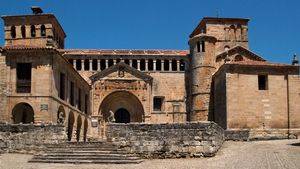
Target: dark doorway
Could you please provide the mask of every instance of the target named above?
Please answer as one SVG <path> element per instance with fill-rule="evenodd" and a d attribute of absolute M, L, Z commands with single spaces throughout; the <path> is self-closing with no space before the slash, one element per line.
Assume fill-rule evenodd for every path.
<path fill-rule="evenodd" d="M 130 123 L 130 114 L 126 109 L 122 108 L 121 108 L 117 110 L 114 115 L 115 119 L 115 122 L 118 123 Z"/>
<path fill-rule="evenodd" d="M 13 108 L 12 113 L 14 123 L 18 124 L 19 123 L 27 124 L 29 123 L 33 123 L 34 121 L 34 113 L 33 109 L 29 104 L 25 103 L 19 103 Z"/>

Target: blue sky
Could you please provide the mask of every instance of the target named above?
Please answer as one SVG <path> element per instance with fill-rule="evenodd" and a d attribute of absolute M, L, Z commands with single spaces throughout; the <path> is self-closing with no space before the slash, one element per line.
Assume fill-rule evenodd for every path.
<path fill-rule="evenodd" d="M 279 62 L 290 63 L 293 53 L 300 53 L 300 14 L 299 10 L 300 4 L 300 0 L 195 0 L 84 0 L 21 0 L 2 0 L 0 10 L 0 15 L 4 15 L 27 14 L 31 13 L 30 6 L 36 5 L 43 8 L 44 12 L 55 14 L 63 27 L 67 35 L 66 44 L 66 48 L 90 48 L 113 49 L 188 49 L 188 36 L 204 16 L 216 16 L 218 12 L 220 17 L 241 17 L 250 18 L 249 29 L 250 49 L 270 61 L 275 62 Z M 3 44 L 3 30 L 0 35 L 1 45 Z M 3 22 L 1 22 L 0 27 L 3 27 Z"/>

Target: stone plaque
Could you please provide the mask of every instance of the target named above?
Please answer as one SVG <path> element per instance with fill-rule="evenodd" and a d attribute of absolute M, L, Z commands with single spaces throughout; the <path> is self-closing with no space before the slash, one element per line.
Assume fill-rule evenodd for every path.
<path fill-rule="evenodd" d="M 41 111 L 45 110 L 48 111 L 48 104 L 41 104 L 40 107 Z"/>
<path fill-rule="evenodd" d="M 96 119 L 91 119 L 91 126 L 94 127 L 98 127 L 98 120 Z"/>

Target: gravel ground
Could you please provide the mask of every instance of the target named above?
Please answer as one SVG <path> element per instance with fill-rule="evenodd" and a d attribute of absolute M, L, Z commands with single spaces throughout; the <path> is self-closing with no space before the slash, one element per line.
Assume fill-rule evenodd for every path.
<path fill-rule="evenodd" d="M 243 169 L 300 169 L 300 139 L 296 140 L 284 140 L 266 141 L 244 142 L 225 142 L 222 148 L 215 157 L 209 158 L 178 159 L 147 160 L 140 164 L 123 165 L 91 165 L 81 164 L 77 165 L 69 164 L 49 164 L 27 163 L 28 160 L 32 157 L 31 155 L 17 154 L 2 154 L 0 157 L 0 169 L 101 169 L 119 169 L 123 168 L 130 169 L 148 168 L 152 169 L 169 168 L 180 169 L 195 168 L 199 169 L 203 168 L 208 169 L 217 168 L 232 169 L 230 168 Z"/>

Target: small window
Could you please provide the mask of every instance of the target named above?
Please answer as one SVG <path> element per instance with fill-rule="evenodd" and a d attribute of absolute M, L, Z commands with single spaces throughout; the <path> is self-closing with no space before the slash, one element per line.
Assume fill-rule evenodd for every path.
<path fill-rule="evenodd" d="M 243 57 L 240 55 L 236 55 L 238 56 L 235 56 L 234 60 L 237 61 L 243 61 Z"/>
<path fill-rule="evenodd" d="M 201 51 L 200 46 L 200 42 L 198 40 L 197 45 L 197 52 L 199 53 Z"/>
<path fill-rule="evenodd" d="M 140 61 L 140 70 L 143 71 L 145 70 L 145 61 L 146 60 L 142 59 Z"/>
<path fill-rule="evenodd" d="M 16 92 L 19 93 L 30 93 L 31 91 L 31 74 L 32 64 L 30 63 L 17 63 L 16 74 L 17 72 L 17 77 Z"/>
<path fill-rule="evenodd" d="M 92 62 L 92 70 L 97 71 L 98 67 L 98 63 L 96 59 L 93 59 Z"/>
<path fill-rule="evenodd" d="M 185 61 L 184 60 L 180 60 L 180 71 L 185 71 Z"/>
<path fill-rule="evenodd" d="M 153 61 L 154 60 L 150 59 L 148 61 L 148 69 L 149 71 L 153 71 Z"/>
<path fill-rule="evenodd" d="M 176 60 L 172 60 L 172 71 L 177 71 L 177 61 Z"/>
<path fill-rule="evenodd" d="M 76 70 L 81 70 L 82 69 L 81 60 L 77 59 L 76 62 Z"/>
<path fill-rule="evenodd" d="M 85 59 L 84 62 L 84 70 L 88 71 L 90 68 L 89 64 L 89 60 L 87 59 Z"/>
<path fill-rule="evenodd" d="M 153 110 L 156 111 L 162 111 L 163 99 L 163 97 L 154 97 L 153 102 Z"/>
<path fill-rule="evenodd" d="M 70 103 L 73 107 L 74 105 L 74 82 L 70 82 Z"/>
<path fill-rule="evenodd" d="M 26 38 L 26 28 L 23 24 L 23 26 L 21 26 L 21 32 L 22 38 Z"/>
<path fill-rule="evenodd" d="M 101 59 L 100 62 L 100 66 L 101 70 L 107 69 L 106 68 L 106 60 L 105 59 Z"/>
<path fill-rule="evenodd" d="M 169 60 L 164 60 L 164 66 L 163 64 L 164 68 L 164 71 L 169 71 L 170 67 L 169 69 Z"/>
<path fill-rule="evenodd" d="M 11 38 L 16 38 L 16 27 L 15 26 L 11 26 L 11 33 L 10 31 L 11 35 Z"/>
<path fill-rule="evenodd" d="M 41 25 L 41 36 L 44 37 L 46 36 L 46 30 L 45 25 Z"/>
<path fill-rule="evenodd" d="M 137 60 L 133 59 L 132 62 L 132 67 L 136 69 L 137 69 Z"/>
<path fill-rule="evenodd" d="M 161 60 L 157 59 L 159 60 L 156 60 L 156 69 L 157 71 L 161 71 Z"/>
<path fill-rule="evenodd" d="M 205 41 L 201 41 L 200 45 L 201 43 L 201 52 L 205 52 Z"/>
<path fill-rule="evenodd" d="M 36 30 L 34 25 L 31 25 L 31 37 L 36 37 Z"/>
<path fill-rule="evenodd" d="M 268 76 L 266 75 L 258 75 L 258 86 L 259 90 L 268 90 Z"/>
<path fill-rule="evenodd" d="M 60 88 L 59 93 L 60 91 L 59 96 L 62 100 L 65 100 L 65 74 L 61 73 L 60 74 Z"/>

